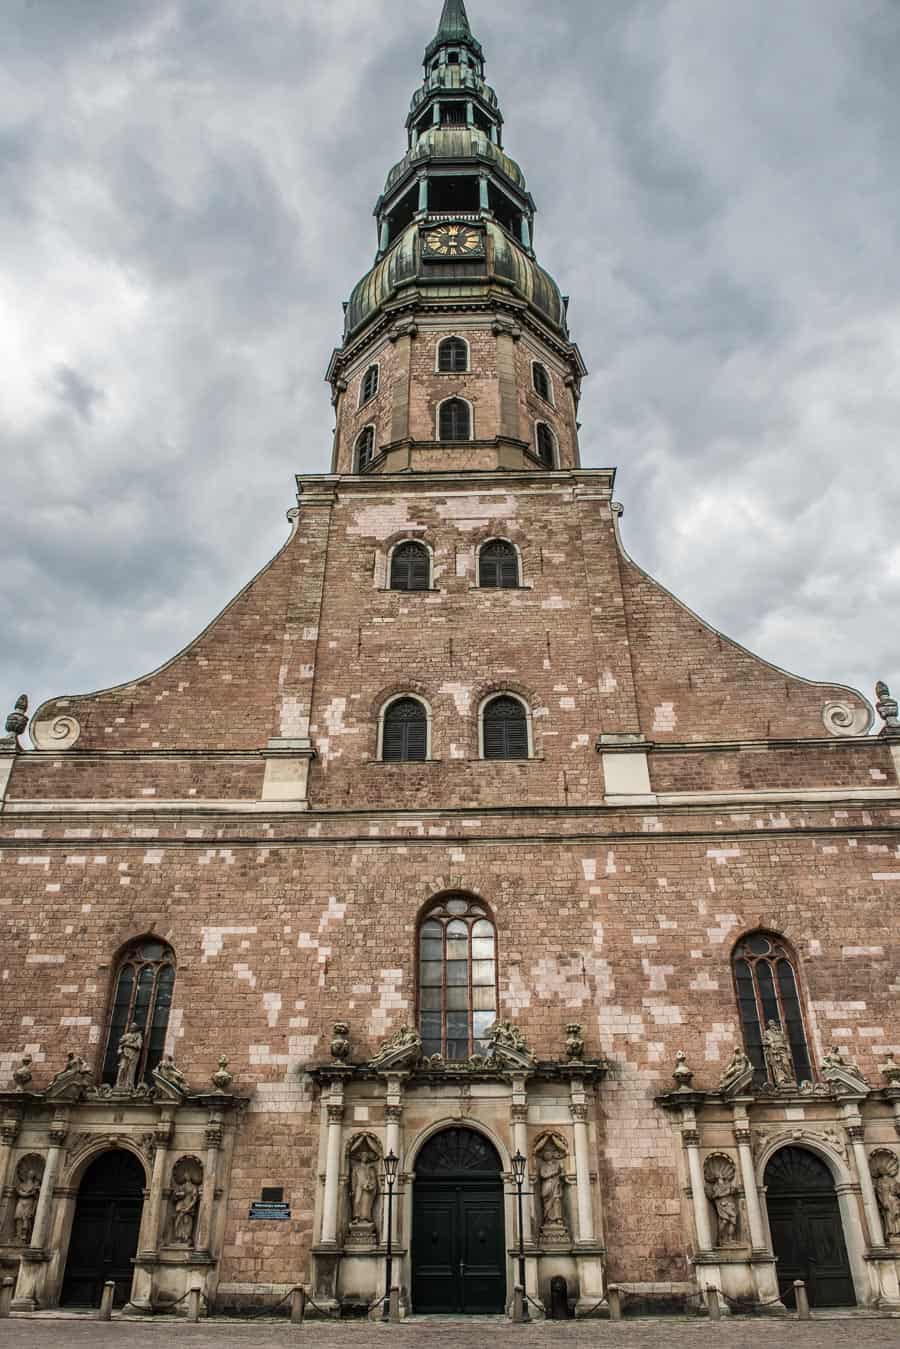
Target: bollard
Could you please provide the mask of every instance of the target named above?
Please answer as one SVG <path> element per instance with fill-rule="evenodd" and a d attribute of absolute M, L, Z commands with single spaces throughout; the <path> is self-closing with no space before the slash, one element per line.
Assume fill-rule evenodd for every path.
<path fill-rule="evenodd" d="M 12 1277 L 5 1277 L 0 1284 L 0 1318 L 8 1318 L 10 1315 L 10 1310 L 15 1281 Z"/>
<path fill-rule="evenodd" d="M 201 1287 L 195 1286 L 189 1290 L 188 1301 L 188 1321 L 195 1323 L 199 1322 L 200 1316 L 200 1307 Z"/>
<path fill-rule="evenodd" d="M 400 1319 L 400 1292 L 399 1287 L 395 1286 L 390 1289 L 389 1304 L 389 1314 L 388 1318 L 390 1323 L 399 1323 Z"/>
<path fill-rule="evenodd" d="M 525 1291 L 520 1284 L 514 1285 L 514 1292 L 512 1318 L 513 1323 L 522 1325 L 525 1321 Z"/>
<path fill-rule="evenodd" d="M 107 1322 L 111 1320 L 114 1296 L 115 1294 L 115 1283 L 111 1281 L 106 1281 L 103 1286 L 103 1290 L 101 1302 L 96 1319 Z"/>
<path fill-rule="evenodd" d="M 609 1307 L 609 1314 L 610 1320 L 618 1321 L 622 1319 L 622 1313 L 621 1292 L 617 1285 L 610 1285 L 607 1290 L 607 1299 Z"/>
<path fill-rule="evenodd" d="M 710 1320 L 720 1321 L 721 1317 L 721 1310 L 718 1289 L 713 1286 L 707 1286 L 706 1291 L 707 1310 Z"/>
<path fill-rule="evenodd" d="M 795 1297 L 798 1319 L 803 1320 L 810 1320 L 811 1316 L 809 1303 L 805 1281 L 800 1280 L 796 1280 L 793 1285 L 795 1292 Z"/>
<path fill-rule="evenodd" d="M 302 1286 L 295 1286 L 291 1292 L 290 1313 L 290 1323 L 297 1325 L 302 1324 L 304 1319 L 306 1298 L 305 1291 Z"/>

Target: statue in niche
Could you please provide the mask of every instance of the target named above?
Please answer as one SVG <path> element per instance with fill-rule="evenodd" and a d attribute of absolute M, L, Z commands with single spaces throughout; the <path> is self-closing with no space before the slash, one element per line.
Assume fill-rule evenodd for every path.
<path fill-rule="evenodd" d="M 567 1153 L 563 1142 L 557 1135 L 549 1135 L 539 1141 L 536 1150 L 537 1174 L 542 1216 L 541 1241 L 568 1241 L 568 1228 L 564 1214 L 566 1177 L 564 1163 Z"/>
<path fill-rule="evenodd" d="M 120 1039 L 117 1051 L 118 1067 L 115 1085 L 116 1090 L 134 1091 L 135 1081 L 138 1063 L 143 1045 L 143 1035 L 136 1023 L 132 1022 Z"/>
<path fill-rule="evenodd" d="M 13 1214 L 13 1224 L 16 1242 L 27 1247 L 31 1240 L 41 1186 L 42 1174 L 38 1161 L 34 1158 L 26 1158 L 18 1165 L 14 1186 L 15 1204 Z"/>
<path fill-rule="evenodd" d="M 195 1158 L 182 1158 L 175 1164 L 172 1174 L 172 1218 L 171 1225 L 173 1243 L 190 1247 L 193 1243 L 200 1198 L 202 1190 L 202 1166 Z"/>
<path fill-rule="evenodd" d="M 716 1245 L 720 1247 L 736 1243 L 739 1237 L 740 1213 L 738 1201 L 739 1187 L 736 1182 L 736 1169 L 734 1161 L 726 1154 L 712 1154 L 707 1158 L 704 1166 L 705 1192 L 714 1209 L 717 1223 L 717 1236 Z"/>
<path fill-rule="evenodd" d="M 900 1239 L 900 1160 L 891 1149 L 881 1148 L 872 1153 L 870 1160 L 870 1169 L 873 1179 L 876 1196 L 883 1223 L 885 1239 L 889 1241 Z"/>
<path fill-rule="evenodd" d="M 778 1088 L 796 1086 L 796 1076 L 789 1047 L 783 1031 L 774 1019 L 769 1019 L 763 1038 L 765 1057 L 773 1085 Z"/>
<path fill-rule="evenodd" d="M 362 1145 L 354 1151 L 351 1163 L 351 1221 L 356 1226 L 374 1227 L 374 1208 L 378 1195 L 379 1186 L 378 1173 L 378 1156 L 367 1140 L 363 1140 Z"/>

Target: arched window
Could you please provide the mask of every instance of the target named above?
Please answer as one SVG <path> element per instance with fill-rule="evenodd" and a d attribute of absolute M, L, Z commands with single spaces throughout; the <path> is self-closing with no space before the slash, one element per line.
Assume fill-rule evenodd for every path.
<path fill-rule="evenodd" d="M 361 406 L 371 400 L 377 394 L 379 383 L 379 368 L 377 364 L 373 364 L 367 370 L 361 384 L 360 405 Z"/>
<path fill-rule="evenodd" d="M 175 977 L 175 957 L 170 946 L 149 936 L 135 942 L 125 950 L 117 971 L 114 998 L 111 1008 L 102 1076 L 104 1083 L 115 1083 L 119 1066 L 118 1051 L 122 1036 L 133 1022 L 142 1036 L 142 1043 L 135 1070 L 134 1083 L 146 1081 L 162 1057 Z"/>
<path fill-rule="evenodd" d="M 737 1001 L 747 1053 L 754 1066 L 757 1082 L 764 1083 L 770 1076 L 765 1057 L 764 1036 L 768 1023 L 773 1020 L 788 1040 L 797 1083 L 810 1080 L 812 1076 L 808 1046 L 798 989 L 796 962 L 786 943 L 775 934 L 756 932 L 743 938 L 734 949 L 733 968 Z"/>
<path fill-rule="evenodd" d="M 438 368 L 440 372 L 450 372 L 457 373 L 469 371 L 469 350 L 468 345 L 463 339 L 453 336 L 441 341 L 438 348 Z"/>
<path fill-rule="evenodd" d="M 479 552 L 479 585 L 484 588 L 517 588 L 519 584 L 519 564 L 518 555 L 513 545 L 504 540 L 492 540 L 482 546 Z"/>
<path fill-rule="evenodd" d="M 469 405 L 460 398 L 453 398 L 448 400 L 441 405 L 439 419 L 439 437 L 441 441 L 457 442 L 471 439 L 471 415 Z"/>
<path fill-rule="evenodd" d="M 401 698 L 388 705 L 383 718 L 381 759 L 386 762 L 426 762 L 428 751 L 428 724 L 426 708 L 417 698 Z"/>
<path fill-rule="evenodd" d="M 391 571 L 390 588 L 394 590 L 411 591 L 429 590 L 430 577 L 430 559 L 428 551 L 424 545 L 414 542 L 408 542 L 400 545 L 394 549 L 391 559 Z"/>
<path fill-rule="evenodd" d="M 357 472 L 363 472 L 371 463 L 374 457 L 374 427 L 368 425 L 360 434 L 356 440 L 355 451 L 356 466 Z"/>
<path fill-rule="evenodd" d="M 521 701 L 509 695 L 501 695 L 490 700 L 485 706 L 482 713 L 482 746 L 484 759 L 509 760 L 527 759 L 529 755 L 528 723 L 526 710 Z"/>
<path fill-rule="evenodd" d="M 555 436 L 547 423 L 538 422 L 536 435 L 538 456 L 544 466 L 550 469 L 555 468 L 556 456 Z"/>
<path fill-rule="evenodd" d="M 536 392 L 545 402 L 552 402 L 552 387 L 549 375 L 544 365 L 538 362 L 533 362 L 533 385 Z"/>
<path fill-rule="evenodd" d="M 495 929 L 485 907 L 466 895 L 449 895 L 434 903 L 425 914 L 420 927 L 418 983 L 419 1003 L 419 1027 L 425 1055 L 439 1054 L 448 1061 L 464 1061 L 473 1054 L 486 1054 L 488 1050 L 487 1032 L 497 1019 L 497 973 Z"/>

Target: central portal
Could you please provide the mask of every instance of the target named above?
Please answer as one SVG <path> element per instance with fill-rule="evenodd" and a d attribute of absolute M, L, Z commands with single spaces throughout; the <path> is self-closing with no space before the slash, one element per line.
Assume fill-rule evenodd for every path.
<path fill-rule="evenodd" d="M 470 1129 L 450 1128 L 435 1135 L 423 1146 L 415 1165 L 412 1243 L 412 1302 L 416 1314 L 480 1314 L 503 1313 L 506 1301 L 506 1273 L 502 1165 L 495 1148 L 480 1134 Z"/>

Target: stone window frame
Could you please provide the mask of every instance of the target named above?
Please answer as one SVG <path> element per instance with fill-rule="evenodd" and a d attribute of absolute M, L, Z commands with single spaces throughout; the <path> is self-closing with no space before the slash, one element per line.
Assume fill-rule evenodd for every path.
<path fill-rule="evenodd" d="M 445 334 L 438 339 L 435 349 L 435 374 L 445 377 L 458 376 L 462 374 L 468 374 L 472 372 L 471 343 L 462 333 L 454 332 Z M 440 354 L 442 346 L 450 340 L 456 340 L 462 342 L 466 348 L 466 365 L 464 370 L 445 371 L 440 369 Z"/>
<path fill-rule="evenodd" d="M 536 759 L 533 719 L 533 713 L 528 699 L 515 689 L 508 686 L 502 686 L 489 691 L 479 702 L 477 716 L 478 740 L 478 757 L 480 761 L 494 764 L 531 762 Z M 510 698 L 520 703 L 524 710 L 525 716 L 528 748 L 527 759 L 512 759 L 486 758 L 484 750 L 484 713 L 489 704 L 502 697 Z"/>
<path fill-rule="evenodd" d="M 531 379 L 532 389 L 538 398 L 552 408 L 556 409 L 555 391 L 553 378 L 549 369 L 545 362 L 533 356 L 531 361 L 532 381 Z M 545 397 L 537 387 L 536 371 L 538 367 L 544 372 L 548 385 L 549 397 Z"/>
<path fill-rule="evenodd" d="M 546 418 L 537 418 L 534 422 L 534 452 L 536 457 L 548 471 L 556 471 L 559 467 L 559 439 L 554 427 Z M 545 427 L 549 433 L 552 441 L 552 460 L 551 464 L 545 464 L 540 452 L 539 439 L 539 427 Z"/>
<path fill-rule="evenodd" d="M 375 422 L 369 422 L 362 427 L 354 438 L 353 447 L 353 472 L 358 475 L 367 471 L 377 456 L 377 427 Z M 360 442 L 369 430 L 372 435 L 372 442 L 371 455 L 366 465 L 361 465 L 360 458 Z"/>
<path fill-rule="evenodd" d="M 376 360 L 370 362 L 361 376 L 360 381 L 357 411 L 368 405 L 378 394 L 381 388 L 380 361 Z M 366 382 L 373 369 L 375 373 L 375 387 L 369 395 L 365 393 Z"/>
<path fill-rule="evenodd" d="M 112 1069 L 106 1067 L 118 1048 L 118 1038 L 113 1046 L 114 1027 L 113 1021 L 123 974 L 128 964 L 135 963 L 139 950 L 146 944 L 150 943 L 164 947 L 164 954 L 152 961 L 140 961 L 141 966 L 152 964 L 158 967 L 153 978 L 153 989 L 142 1031 L 143 1042 L 135 1073 L 136 1084 L 147 1079 L 147 1066 L 152 1038 L 152 1027 L 157 1007 L 160 972 L 165 968 L 172 969 L 172 983 L 169 1007 L 166 1014 L 160 1058 L 165 1049 L 178 965 L 174 948 L 168 940 L 150 931 L 129 939 L 119 947 L 113 964 L 103 1025 L 104 1029 L 96 1075 L 98 1082 L 106 1082 Z M 119 1039 L 132 1020 L 137 989 L 136 983 L 132 989 L 129 1002 L 129 1012 L 125 1022 L 118 1032 Z"/>
<path fill-rule="evenodd" d="M 468 1018 L 468 1048 L 470 1053 L 475 1052 L 474 1019 L 475 1010 L 488 1011 L 474 1008 L 472 969 L 472 930 L 477 922 L 487 921 L 493 929 L 494 1001 L 492 1015 L 495 1021 L 500 1016 L 499 937 L 496 915 L 492 907 L 478 893 L 465 889 L 447 889 L 434 894 L 421 908 L 416 924 L 415 935 L 415 1010 L 416 1026 L 421 1030 L 422 1004 L 422 930 L 428 922 L 441 920 L 434 918 L 436 911 L 447 908 L 451 901 L 465 901 L 469 909 L 476 907 L 481 913 L 451 916 L 443 925 L 445 929 L 442 984 L 441 1031 L 441 1054 L 445 1050 L 448 1038 L 447 1013 L 446 993 L 449 986 L 446 975 L 446 928 L 455 918 L 466 923 L 469 930 L 468 982 L 469 1004 L 466 1010 Z"/>
<path fill-rule="evenodd" d="M 816 1081 L 818 1074 L 813 1052 L 813 1039 L 810 1033 L 810 1016 L 805 997 L 805 984 L 799 954 L 795 945 L 776 928 L 761 925 L 744 931 L 733 943 L 730 955 L 730 964 L 734 996 L 742 1043 L 752 1060 L 751 1048 L 746 1035 L 746 1023 L 740 1006 L 736 966 L 745 945 L 755 937 L 765 938 L 774 947 L 782 949 L 776 958 L 786 960 L 792 971 L 800 1027 L 809 1073 L 809 1080 Z M 750 970 L 756 1002 L 757 1019 L 760 1036 L 765 1032 L 766 1020 L 759 985 L 755 972 Z M 781 1028 L 785 1030 L 783 995 L 776 978 L 774 984 Z M 794 1045 L 788 1037 L 791 1058 L 799 1084 L 801 1078 L 794 1055 Z M 759 1073 L 759 1066 L 754 1061 L 754 1069 Z M 757 960 L 767 959 L 761 954 Z M 765 1081 L 769 1072 L 765 1069 Z"/>
<path fill-rule="evenodd" d="M 413 535 L 405 535 L 394 540 L 387 549 L 384 582 L 384 589 L 392 593 L 406 595 L 435 593 L 436 588 L 434 582 L 434 550 L 431 544 L 424 539 Z M 414 544 L 424 549 L 428 557 L 428 586 L 423 590 L 402 590 L 396 589 L 391 585 L 393 562 L 393 557 L 396 550 L 408 544 Z"/>
<path fill-rule="evenodd" d="M 468 444 L 476 440 L 475 427 L 475 411 L 473 402 L 461 393 L 452 393 L 441 399 L 437 404 L 435 422 L 435 438 L 437 442 L 443 443 L 441 435 L 441 410 L 449 402 L 458 401 L 463 403 L 469 408 L 469 434 L 467 438 L 459 440 L 447 441 L 446 444 Z"/>
<path fill-rule="evenodd" d="M 531 589 L 524 584 L 524 563 L 521 548 L 514 540 L 506 536 L 496 534 L 492 534 L 477 543 L 475 551 L 475 581 L 474 588 L 482 591 L 499 592 L 505 589 L 516 590 Z M 516 587 L 486 587 L 481 585 L 481 553 L 483 549 L 493 543 L 499 542 L 506 543 L 516 551 L 518 578 Z"/>
<path fill-rule="evenodd" d="M 376 753 L 376 760 L 381 763 L 401 764 L 433 761 L 433 716 L 430 702 L 419 692 L 409 688 L 392 693 L 382 704 L 378 715 Z M 392 761 L 384 760 L 383 753 L 385 720 L 390 707 L 399 702 L 408 700 L 418 702 L 424 708 L 426 720 L 426 754 L 424 760 Z"/>

